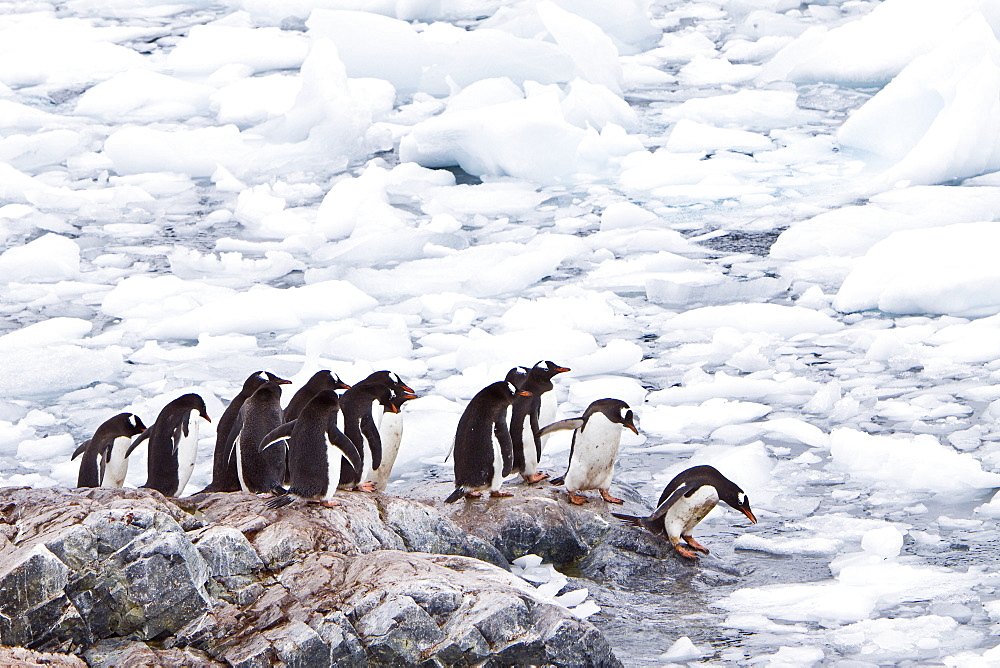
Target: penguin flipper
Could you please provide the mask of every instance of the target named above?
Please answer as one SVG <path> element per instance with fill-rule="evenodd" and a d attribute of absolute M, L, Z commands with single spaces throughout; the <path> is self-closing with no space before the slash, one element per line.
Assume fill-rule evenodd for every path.
<path fill-rule="evenodd" d="M 151 434 L 152 426 L 143 431 L 130 445 L 126 451 L 124 457 L 127 458 L 131 453 L 141 442 L 150 438 Z"/>
<path fill-rule="evenodd" d="M 224 449 L 226 454 L 225 457 L 227 463 L 235 462 L 235 446 L 237 442 L 239 434 L 242 430 L 242 409 L 240 414 L 236 417 L 225 440 Z"/>
<path fill-rule="evenodd" d="M 278 487 L 285 493 L 278 495 L 276 492 L 276 496 L 268 500 L 265 504 L 269 509 L 276 509 L 290 504 L 295 499 L 286 489 Z"/>
<path fill-rule="evenodd" d="M 649 525 L 659 520 L 662 520 L 673 505 L 681 498 L 693 492 L 702 485 L 693 486 L 687 482 L 683 482 L 674 490 L 666 500 L 661 503 L 651 515 L 646 518 L 642 518 L 642 526 L 649 528 Z"/>
<path fill-rule="evenodd" d="M 539 436 L 543 436 L 547 434 L 562 430 L 575 430 L 581 427 L 584 423 L 583 417 L 579 418 L 573 418 L 561 420 L 546 426 L 539 431 Z"/>
<path fill-rule="evenodd" d="M 456 501 L 460 498 L 465 495 L 465 490 L 461 487 L 456 487 L 456 489 L 445 499 L 445 503 L 452 503 Z"/>
<path fill-rule="evenodd" d="M 347 460 L 351 465 L 356 473 L 356 476 L 360 476 L 363 466 L 363 461 L 361 455 L 353 441 L 338 429 L 336 431 L 328 430 L 327 437 L 331 444 L 341 450 L 343 458 Z"/>
<path fill-rule="evenodd" d="M 502 461 L 502 466 L 501 473 L 504 478 L 510 475 L 513 467 L 513 444 L 510 432 L 508 428 L 505 420 L 501 421 L 497 421 L 494 426 L 494 431 L 500 446 Z"/>
<path fill-rule="evenodd" d="M 371 465 L 373 470 L 377 470 L 381 463 L 382 458 L 381 437 L 378 431 L 378 428 L 373 419 L 366 415 L 361 422 L 361 431 L 370 448 L 371 452 L 372 461 Z"/>
<path fill-rule="evenodd" d="M 643 526 L 642 522 L 644 518 L 636 516 L 611 512 L 611 515 L 616 518 L 627 524 L 639 527 Z"/>
<path fill-rule="evenodd" d="M 262 453 L 269 447 L 284 442 L 286 447 L 288 447 L 288 440 L 290 439 L 292 430 L 295 424 L 295 420 L 283 424 L 269 432 L 261 441 L 258 447 L 258 451 Z"/>
<path fill-rule="evenodd" d="M 73 453 L 71 457 L 71 461 L 77 457 L 83 453 L 91 443 L 91 439 L 88 439 L 79 446 L 77 448 Z"/>
<path fill-rule="evenodd" d="M 454 452 L 455 446 L 455 440 L 453 437 L 451 445 L 443 461 L 447 462 Z"/>

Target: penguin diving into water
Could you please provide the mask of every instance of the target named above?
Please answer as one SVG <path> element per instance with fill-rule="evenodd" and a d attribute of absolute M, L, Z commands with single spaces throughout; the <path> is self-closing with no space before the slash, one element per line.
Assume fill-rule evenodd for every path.
<path fill-rule="evenodd" d="M 167 496 L 174 497 L 182 492 L 194 470 L 199 434 L 199 417 L 210 422 L 203 398 L 196 394 L 190 393 L 176 398 L 161 409 L 154 423 L 133 441 L 125 453 L 126 458 L 142 441 L 148 441 L 147 468 L 147 481 L 142 487 L 155 489 Z"/>
<path fill-rule="evenodd" d="M 282 452 L 282 457 L 287 447 L 289 490 L 275 489 L 275 497 L 267 502 L 268 507 L 277 508 L 288 504 L 295 497 L 310 501 L 316 501 L 327 507 L 339 505 L 333 497 L 340 485 L 342 468 L 347 467 L 354 471 L 360 470 L 362 466 L 361 456 L 353 442 L 336 426 L 336 416 L 339 404 L 338 396 L 331 388 L 319 392 L 302 408 L 296 420 L 284 424 L 264 437 L 260 444 L 262 454 L 272 449 Z"/>
<path fill-rule="evenodd" d="M 508 373 L 507 380 L 511 382 L 519 389 L 531 393 L 527 396 L 519 395 L 515 397 L 511 411 L 510 430 L 513 446 L 513 461 L 512 472 L 520 474 L 526 483 L 536 483 L 549 477 L 548 473 L 538 472 L 538 462 L 541 456 L 543 441 L 541 435 L 541 420 L 545 417 L 550 420 L 554 414 L 554 403 L 549 408 L 547 397 L 553 396 L 548 392 L 553 389 L 552 379 L 555 375 L 571 370 L 549 361 L 540 361 L 530 368 L 516 367 Z"/>
<path fill-rule="evenodd" d="M 742 513 L 754 524 L 757 520 L 750 507 L 748 497 L 741 489 L 712 466 L 700 465 L 681 472 L 668 483 L 660 496 L 656 510 L 649 517 L 643 517 L 614 513 L 613 516 L 627 523 L 644 528 L 657 536 L 666 536 L 678 554 L 689 559 L 698 559 L 696 551 L 708 554 L 709 550 L 695 540 L 691 535 L 695 526 L 721 501 Z"/>
<path fill-rule="evenodd" d="M 80 445 L 70 458 L 73 459 L 82 454 L 77 487 L 104 487 L 119 488 L 123 486 L 128 468 L 128 461 L 125 453 L 134 437 L 145 431 L 146 427 L 138 416 L 131 413 L 121 413 L 109 419 L 98 427 L 92 438 Z"/>
<path fill-rule="evenodd" d="M 499 491 L 504 478 L 510 475 L 513 462 L 513 446 L 507 420 L 507 409 L 513 402 L 516 395 L 529 396 L 529 392 L 517 389 L 513 383 L 505 380 L 494 383 L 479 391 L 469 402 L 458 423 L 454 444 L 455 491 L 444 501 L 450 504 L 462 497 L 475 498 L 481 496 L 482 491 L 488 490 L 493 497 L 504 497 L 512 494 Z"/>
<path fill-rule="evenodd" d="M 623 427 L 638 434 L 632 411 L 627 403 L 618 399 L 606 398 L 592 402 L 581 417 L 563 420 L 549 425 L 541 430 L 541 435 L 564 429 L 574 429 L 568 466 L 565 475 L 550 482 L 556 485 L 566 484 L 570 502 L 576 505 L 586 504 L 589 500 L 578 492 L 597 489 L 604 500 L 610 503 L 621 504 L 623 500 L 611 495 L 610 490 Z"/>

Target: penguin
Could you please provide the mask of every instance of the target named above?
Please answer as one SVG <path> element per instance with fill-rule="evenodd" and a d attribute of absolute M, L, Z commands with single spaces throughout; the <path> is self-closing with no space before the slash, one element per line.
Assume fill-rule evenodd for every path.
<path fill-rule="evenodd" d="M 242 491 L 252 493 L 272 492 L 284 482 L 286 464 L 284 452 L 276 449 L 268 452 L 266 457 L 261 454 L 259 447 L 265 436 L 283 424 L 280 404 L 281 388 L 279 383 L 269 380 L 260 386 L 244 403 L 227 439 L 227 448 L 235 462 Z"/>
<path fill-rule="evenodd" d="M 241 487 L 235 461 L 227 445 L 230 433 L 244 403 L 260 386 L 269 381 L 287 385 L 291 382 L 266 371 L 258 371 L 251 374 L 245 381 L 241 390 L 227 407 L 218 422 L 213 464 L 213 477 L 210 485 L 198 493 L 239 491 Z"/>
<path fill-rule="evenodd" d="M 320 370 L 313 375 L 294 395 L 284 411 L 283 419 L 286 423 L 295 420 L 306 404 L 321 391 L 327 389 L 336 390 L 341 389 L 345 390 L 351 387 L 329 370 Z"/>
<path fill-rule="evenodd" d="M 384 411 L 384 407 L 391 404 L 392 389 L 388 386 L 375 382 L 362 382 L 354 385 L 341 396 L 340 404 L 343 415 L 343 432 L 355 445 L 361 456 L 362 468 L 355 470 L 341 468 L 342 487 L 365 491 L 376 491 L 376 484 L 371 480 L 373 471 L 379 468 L 382 462 L 382 444 L 378 427 Z"/>
<path fill-rule="evenodd" d="M 377 491 L 384 491 L 387 486 L 398 452 L 402 437 L 403 427 L 401 410 L 404 402 L 418 397 L 414 394 L 405 392 L 401 393 L 393 392 L 385 409 L 378 429 L 382 448 L 382 458 L 380 466 L 370 475 Z"/>
<path fill-rule="evenodd" d="M 511 409 L 510 431 L 513 444 L 513 463 L 512 472 L 520 474 L 526 483 L 535 483 L 550 477 L 547 473 L 539 472 L 537 468 L 543 445 L 540 433 L 543 403 L 548 392 L 553 389 L 552 378 L 556 375 L 571 370 L 549 361 L 539 361 L 533 368 L 516 367 L 509 372 L 507 379 L 520 389 L 528 391 L 530 396 L 516 396 Z M 550 423 L 553 416 L 549 416 Z"/>
<path fill-rule="evenodd" d="M 626 402 L 617 399 L 607 398 L 593 401 L 581 417 L 563 420 L 549 425 L 541 430 L 541 435 L 564 429 L 574 429 L 568 466 L 564 476 L 551 480 L 551 484 L 566 485 L 571 503 L 581 506 L 589 500 L 578 492 L 597 488 L 605 502 L 620 504 L 624 501 L 611 495 L 610 490 L 621 437 L 621 429 L 626 428 L 638 434 L 632 411 Z"/>
<path fill-rule="evenodd" d="M 511 472 L 513 456 L 513 446 L 507 420 L 507 408 L 513 403 L 515 396 L 527 396 L 531 394 L 525 390 L 518 390 L 512 382 L 505 380 L 488 385 L 477 393 L 469 402 L 458 423 L 454 444 L 455 491 L 444 501 L 452 504 L 464 495 L 468 498 L 481 497 L 481 492 L 488 489 L 493 497 L 505 497 L 513 495 L 499 491 L 503 481 Z"/>
<path fill-rule="evenodd" d="M 655 535 L 666 536 L 678 554 L 689 559 L 698 559 L 696 551 L 709 554 L 709 550 L 694 539 L 691 534 L 694 527 L 721 501 L 741 512 L 754 524 L 757 520 L 750 507 L 748 498 L 741 488 L 712 466 L 700 465 L 681 472 L 668 483 L 660 496 L 656 510 L 648 518 L 616 513 L 611 514 L 626 523 L 645 528 Z"/>
<path fill-rule="evenodd" d="M 173 497 L 183 491 L 193 471 L 196 457 L 200 423 L 198 417 L 210 422 L 204 401 L 198 394 L 190 393 L 176 398 L 161 409 L 154 423 L 135 439 L 124 454 L 127 458 L 134 449 L 144 441 L 148 441 L 147 470 L 147 482 L 141 487 L 155 489 L 167 496 Z"/>
<path fill-rule="evenodd" d="M 130 413 L 121 413 L 109 419 L 99 426 L 93 436 L 78 447 L 71 457 L 73 459 L 82 454 L 77 487 L 100 487 L 119 488 L 123 486 L 127 471 L 128 463 L 125 453 L 133 438 L 145 431 L 146 427 L 137 415 Z"/>
<path fill-rule="evenodd" d="M 338 395 L 331 389 L 325 389 L 317 393 L 301 410 L 296 420 L 286 423 L 266 436 L 261 443 L 262 453 L 273 447 L 287 448 L 289 483 L 288 489 L 279 488 L 275 490 L 276 496 L 267 502 L 267 507 L 276 508 L 289 504 L 295 497 L 310 501 L 317 501 L 327 508 L 339 505 L 333 498 L 340 484 L 341 468 L 347 463 L 352 470 L 359 470 L 362 465 L 360 454 L 354 444 L 335 424 L 339 403 Z"/>

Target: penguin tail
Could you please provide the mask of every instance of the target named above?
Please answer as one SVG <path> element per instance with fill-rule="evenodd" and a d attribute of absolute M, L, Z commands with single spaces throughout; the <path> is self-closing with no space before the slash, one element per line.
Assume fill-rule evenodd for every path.
<path fill-rule="evenodd" d="M 639 527 L 641 528 L 645 526 L 643 522 L 645 518 L 624 514 L 616 513 L 612 512 L 611 515 L 626 524 Z"/>
<path fill-rule="evenodd" d="M 270 509 L 275 509 L 283 507 L 290 504 L 295 498 L 286 491 L 288 490 L 282 490 L 282 495 L 277 495 L 273 498 L 267 501 L 265 505 Z"/>
<path fill-rule="evenodd" d="M 465 490 L 461 487 L 456 487 L 456 489 L 446 498 L 445 503 L 452 503 L 456 501 L 460 498 L 465 495 Z"/>
<path fill-rule="evenodd" d="M 562 486 L 565 482 L 565 475 L 554 478 L 549 480 L 550 484 L 557 486 Z"/>

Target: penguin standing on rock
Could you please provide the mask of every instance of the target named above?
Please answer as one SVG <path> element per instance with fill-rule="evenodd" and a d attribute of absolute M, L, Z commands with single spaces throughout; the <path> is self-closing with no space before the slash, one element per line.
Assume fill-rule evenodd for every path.
<path fill-rule="evenodd" d="M 92 438 L 80 445 L 70 458 L 73 459 L 82 454 L 77 487 L 103 487 L 118 488 L 122 487 L 127 473 L 128 463 L 126 452 L 134 437 L 142 433 L 146 428 L 139 417 L 131 413 L 121 413 L 109 419 L 99 426 Z"/>
<path fill-rule="evenodd" d="M 488 385 L 471 399 L 460 419 L 457 427 L 454 446 L 455 490 L 444 502 L 449 503 L 455 502 L 464 495 L 468 498 L 480 497 L 483 490 L 489 490 L 492 497 L 504 497 L 512 494 L 499 491 L 504 479 L 510 474 L 513 462 L 513 446 L 507 420 L 507 408 L 513 403 L 515 396 L 530 396 L 526 390 L 518 390 L 514 384 L 505 380 Z"/>
<path fill-rule="evenodd" d="M 535 483 L 550 477 L 547 473 L 537 471 L 542 449 L 542 442 L 540 421 L 544 402 L 548 392 L 553 389 L 552 379 L 555 375 L 571 370 L 549 361 L 540 361 L 532 368 L 516 367 L 509 372 L 507 379 L 519 389 L 529 392 L 528 396 L 516 396 L 512 405 L 510 425 L 510 430 L 513 446 L 513 463 L 512 472 L 521 474 L 526 483 Z"/>
<path fill-rule="evenodd" d="M 135 448 L 144 441 L 148 441 L 147 470 L 147 481 L 142 487 L 155 489 L 167 496 L 173 497 L 183 491 L 193 471 L 196 457 L 200 423 L 198 418 L 210 421 L 204 401 L 198 394 L 190 393 L 176 398 L 161 409 L 154 423 L 132 442 L 125 454 L 127 458 Z"/>
<path fill-rule="evenodd" d="M 563 420 L 549 425 L 542 429 L 541 435 L 564 429 L 574 429 L 567 472 L 563 477 L 550 481 L 557 485 L 565 484 L 571 503 L 580 506 L 589 500 L 578 492 L 597 489 L 604 500 L 610 503 L 620 504 L 624 501 L 611 495 L 610 490 L 623 427 L 638 434 L 632 411 L 626 402 L 616 399 L 606 398 L 592 402 L 581 417 Z"/>
<path fill-rule="evenodd" d="M 336 415 L 339 409 L 339 398 L 331 388 L 319 392 L 302 408 L 297 419 L 282 425 L 264 438 L 260 443 L 262 454 L 273 448 L 283 453 L 287 450 L 289 490 L 275 489 L 276 497 L 266 503 L 271 508 L 276 508 L 289 504 L 294 496 L 309 501 L 317 501 L 328 508 L 339 504 L 333 498 L 340 484 L 342 467 L 346 465 L 353 471 L 361 469 L 362 464 L 360 455 L 354 444 L 336 425 Z"/>
<path fill-rule="evenodd" d="M 363 380 L 355 384 L 340 397 L 340 405 L 343 416 L 343 431 L 357 447 L 363 461 L 362 468 L 352 473 L 345 467 L 341 472 L 341 488 L 356 489 L 369 492 L 377 489 L 374 473 L 383 463 L 383 449 L 379 427 L 386 409 L 391 406 L 391 399 L 396 394 L 404 394 L 416 398 L 415 392 L 392 371 L 376 371 Z"/>
<path fill-rule="evenodd" d="M 255 493 L 270 492 L 281 486 L 284 480 L 286 464 L 284 452 L 274 449 L 262 456 L 259 447 L 264 437 L 283 424 L 280 402 L 281 390 L 279 382 L 270 380 L 260 386 L 242 406 L 238 419 L 231 429 L 228 441 L 228 447 L 236 463 L 241 488 L 244 492 Z"/>
<path fill-rule="evenodd" d="M 346 390 L 351 387 L 329 370 L 320 370 L 313 375 L 294 395 L 284 411 L 283 419 L 286 423 L 295 420 L 303 408 L 320 392 L 324 390 Z"/>
<path fill-rule="evenodd" d="M 691 534 L 695 526 L 721 501 L 741 512 L 753 523 L 758 522 L 750 507 L 747 495 L 734 483 L 712 466 L 702 465 L 690 468 L 675 476 L 665 487 L 659 499 L 657 508 L 648 518 L 615 513 L 611 515 L 629 524 L 642 527 L 659 536 L 666 536 L 678 554 L 689 559 L 698 559 L 696 551 L 708 554 L 709 550 L 695 540 Z"/>
<path fill-rule="evenodd" d="M 220 492 L 239 491 L 241 487 L 235 459 L 227 446 L 231 431 L 239 416 L 240 410 L 246 400 L 250 398 L 257 389 L 266 382 L 271 381 L 281 384 L 287 384 L 291 382 L 266 371 L 258 371 L 251 374 L 245 381 L 240 391 L 227 407 L 218 422 L 215 451 L 213 461 L 213 478 L 209 486 L 199 492 Z"/>
<path fill-rule="evenodd" d="M 403 403 L 418 396 L 414 394 L 404 392 L 402 393 L 393 392 L 384 411 L 378 428 L 382 449 L 382 460 L 379 468 L 372 472 L 371 477 L 377 491 L 385 491 L 400 447 L 403 432 L 402 409 Z"/>

